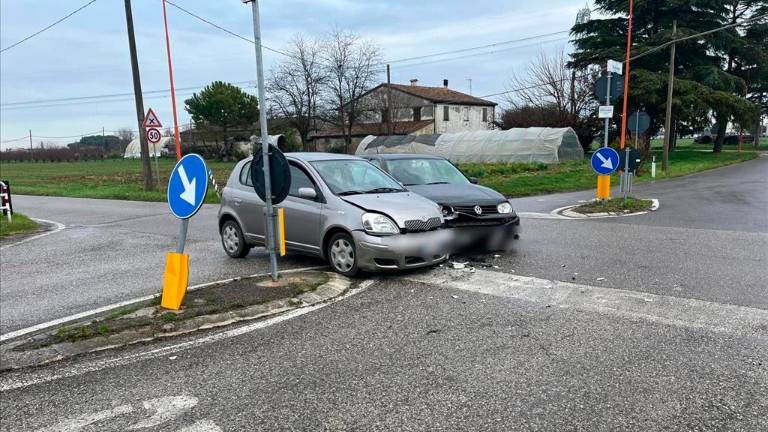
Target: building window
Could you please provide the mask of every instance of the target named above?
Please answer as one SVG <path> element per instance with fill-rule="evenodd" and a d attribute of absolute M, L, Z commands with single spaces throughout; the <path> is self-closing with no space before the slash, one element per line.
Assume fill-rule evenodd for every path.
<path fill-rule="evenodd" d="M 420 121 L 421 119 L 421 107 L 414 107 L 413 110 L 413 121 Z"/>
<path fill-rule="evenodd" d="M 443 121 L 449 121 L 449 108 L 446 104 L 444 107 L 443 105 Z"/>
<path fill-rule="evenodd" d="M 464 121 L 467 122 L 469 121 L 469 107 L 464 107 Z"/>
<path fill-rule="evenodd" d="M 482 120 L 483 122 L 487 122 L 488 120 L 488 110 L 487 108 L 483 108 L 482 111 Z"/>
<path fill-rule="evenodd" d="M 381 109 L 381 115 L 382 123 L 386 123 L 390 121 L 389 118 L 389 112 L 387 109 L 383 109 L 382 111 Z"/>

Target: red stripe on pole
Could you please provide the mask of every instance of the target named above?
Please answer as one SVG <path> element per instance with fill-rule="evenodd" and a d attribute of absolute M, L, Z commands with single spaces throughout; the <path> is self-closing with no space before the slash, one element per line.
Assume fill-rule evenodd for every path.
<path fill-rule="evenodd" d="M 627 120 L 629 85 L 630 67 L 631 49 L 633 25 L 633 8 L 634 2 L 633 0 L 629 0 L 629 7 L 628 30 L 626 50 L 626 57 L 624 75 L 624 93 L 623 98 L 622 121 L 620 144 L 620 149 L 624 149 L 625 145 L 626 132 L 627 128 Z"/>
<path fill-rule="evenodd" d="M 174 136 L 177 160 L 181 160 L 181 143 L 177 117 L 176 100 L 171 52 L 167 15 L 166 0 L 162 0 L 166 43 L 168 64 L 170 84 L 170 88 L 172 103 L 172 107 L 174 130 Z"/>

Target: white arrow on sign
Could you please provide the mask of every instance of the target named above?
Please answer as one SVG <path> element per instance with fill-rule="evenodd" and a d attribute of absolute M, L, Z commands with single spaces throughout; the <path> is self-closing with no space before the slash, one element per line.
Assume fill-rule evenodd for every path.
<path fill-rule="evenodd" d="M 194 206 L 196 201 L 195 198 L 196 182 L 196 178 L 192 178 L 191 183 L 187 175 L 183 165 L 180 165 L 178 171 L 185 191 L 180 194 L 180 198 Z"/>
<path fill-rule="evenodd" d="M 602 161 L 601 167 L 612 170 L 613 166 L 611 158 L 607 158 L 607 159 L 599 152 L 596 153 L 597 157 Z"/>

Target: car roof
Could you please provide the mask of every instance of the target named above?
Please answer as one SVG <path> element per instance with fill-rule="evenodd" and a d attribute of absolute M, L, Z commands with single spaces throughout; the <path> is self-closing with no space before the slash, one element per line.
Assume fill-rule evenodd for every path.
<path fill-rule="evenodd" d="M 379 158 L 385 160 L 414 159 L 429 159 L 444 160 L 445 158 L 435 155 L 424 154 L 408 153 L 387 153 L 383 154 L 367 154 L 362 157 L 369 158 Z"/>
<path fill-rule="evenodd" d="M 287 158 L 292 158 L 306 162 L 320 161 L 331 160 L 364 160 L 361 158 L 356 156 L 344 154 L 334 153 L 312 152 L 290 152 L 285 154 Z"/>

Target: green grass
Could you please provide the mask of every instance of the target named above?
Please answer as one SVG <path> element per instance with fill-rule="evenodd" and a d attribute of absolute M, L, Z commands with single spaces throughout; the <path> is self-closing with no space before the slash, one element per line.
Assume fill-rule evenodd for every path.
<path fill-rule="evenodd" d="M 1 176 L 10 180 L 15 193 L 21 194 L 150 201 L 165 201 L 168 177 L 175 163 L 174 159 L 163 159 L 159 161 L 160 187 L 157 191 L 143 192 L 142 168 L 139 160 L 112 159 L 103 161 L 43 163 L 0 163 Z M 460 164 L 460 168 L 469 176 L 477 177 L 482 184 L 509 196 L 526 196 L 594 188 L 596 180 L 588 160 L 549 165 L 538 163 L 526 163 Z M 659 165 L 657 179 L 674 177 L 743 161 L 756 157 L 756 152 L 746 151 L 741 153 L 729 151 L 716 154 L 709 152 L 693 151 L 681 141 L 678 150 L 670 154 L 670 171 L 666 174 L 662 173 Z M 207 162 L 220 186 L 225 183 L 236 162 Z M 641 182 L 651 180 L 648 172 L 650 164 L 645 164 L 637 180 Z M 206 203 L 215 203 L 219 201 L 213 189 L 209 188 Z M 661 161 L 658 151 L 657 160 Z"/>
<path fill-rule="evenodd" d="M 39 228 L 38 224 L 22 214 L 14 213 L 12 216 L 12 222 L 8 223 L 7 216 L 0 215 L 0 238 L 16 234 L 21 234 L 35 231 Z"/>
<path fill-rule="evenodd" d="M 596 188 L 596 176 L 591 168 L 588 160 L 550 165 L 538 164 L 503 163 L 485 164 L 459 164 L 460 168 L 467 174 L 478 178 L 480 184 L 494 189 L 505 195 L 516 197 Z M 669 170 L 666 174 L 661 171 L 660 160 L 660 153 L 656 152 L 657 158 L 657 173 L 656 180 L 676 177 L 752 159 L 757 157 L 756 152 L 725 152 L 717 154 L 706 152 L 677 150 L 671 153 Z M 650 163 L 645 163 L 641 168 L 634 182 L 644 182 L 652 180 L 650 176 Z M 618 184 L 618 175 L 614 174 L 612 184 Z"/>
<path fill-rule="evenodd" d="M 713 144 L 700 144 L 694 143 L 694 138 L 682 138 L 677 140 L 676 150 L 698 150 L 711 151 L 713 148 Z M 758 147 L 756 148 L 750 143 L 746 143 L 742 145 L 742 151 L 764 151 L 768 150 L 768 137 L 761 137 Z M 663 149 L 663 139 L 651 139 L 651 147 L 654 149 Z M 723 145 L 723 151 L 738 151 L 738 145 Z"/>
<path fill-rule="evenodd" d="M 573 211 L 584 214 L 601 213 L 630 213 L 648 210 L 652 206 L 652 201 L 627 197 L 627 199 L 622 198 L 618 198 L 596 201 L 581 205 L 572 209 Z"/>
<path fill-rule="evenodd" d="M 10 180 L 14 193 L 21 194 L 144 201 L 165 201 L 168 179 L 176 161 L 172 159 L 165 158 L 157 160 L 160 175 L 159 188 L 154 191 L 147 192 L 143 190 L 142 166 L 140 160 L 111 159 L 100 161 L 37 163 L 23 162 L 1 163 L 2 177 Z M 206 162 L 209 169 L 213 170 L 214 176 L 221 187 L 226 181 L 236 162 L 215 162 Z M 211 187 L 205 201 L 211 203 L 218 202 L 218 198 Z M 152 171 L 154 176 L 155 170 L 154 161 L 152 161 Z"/>

